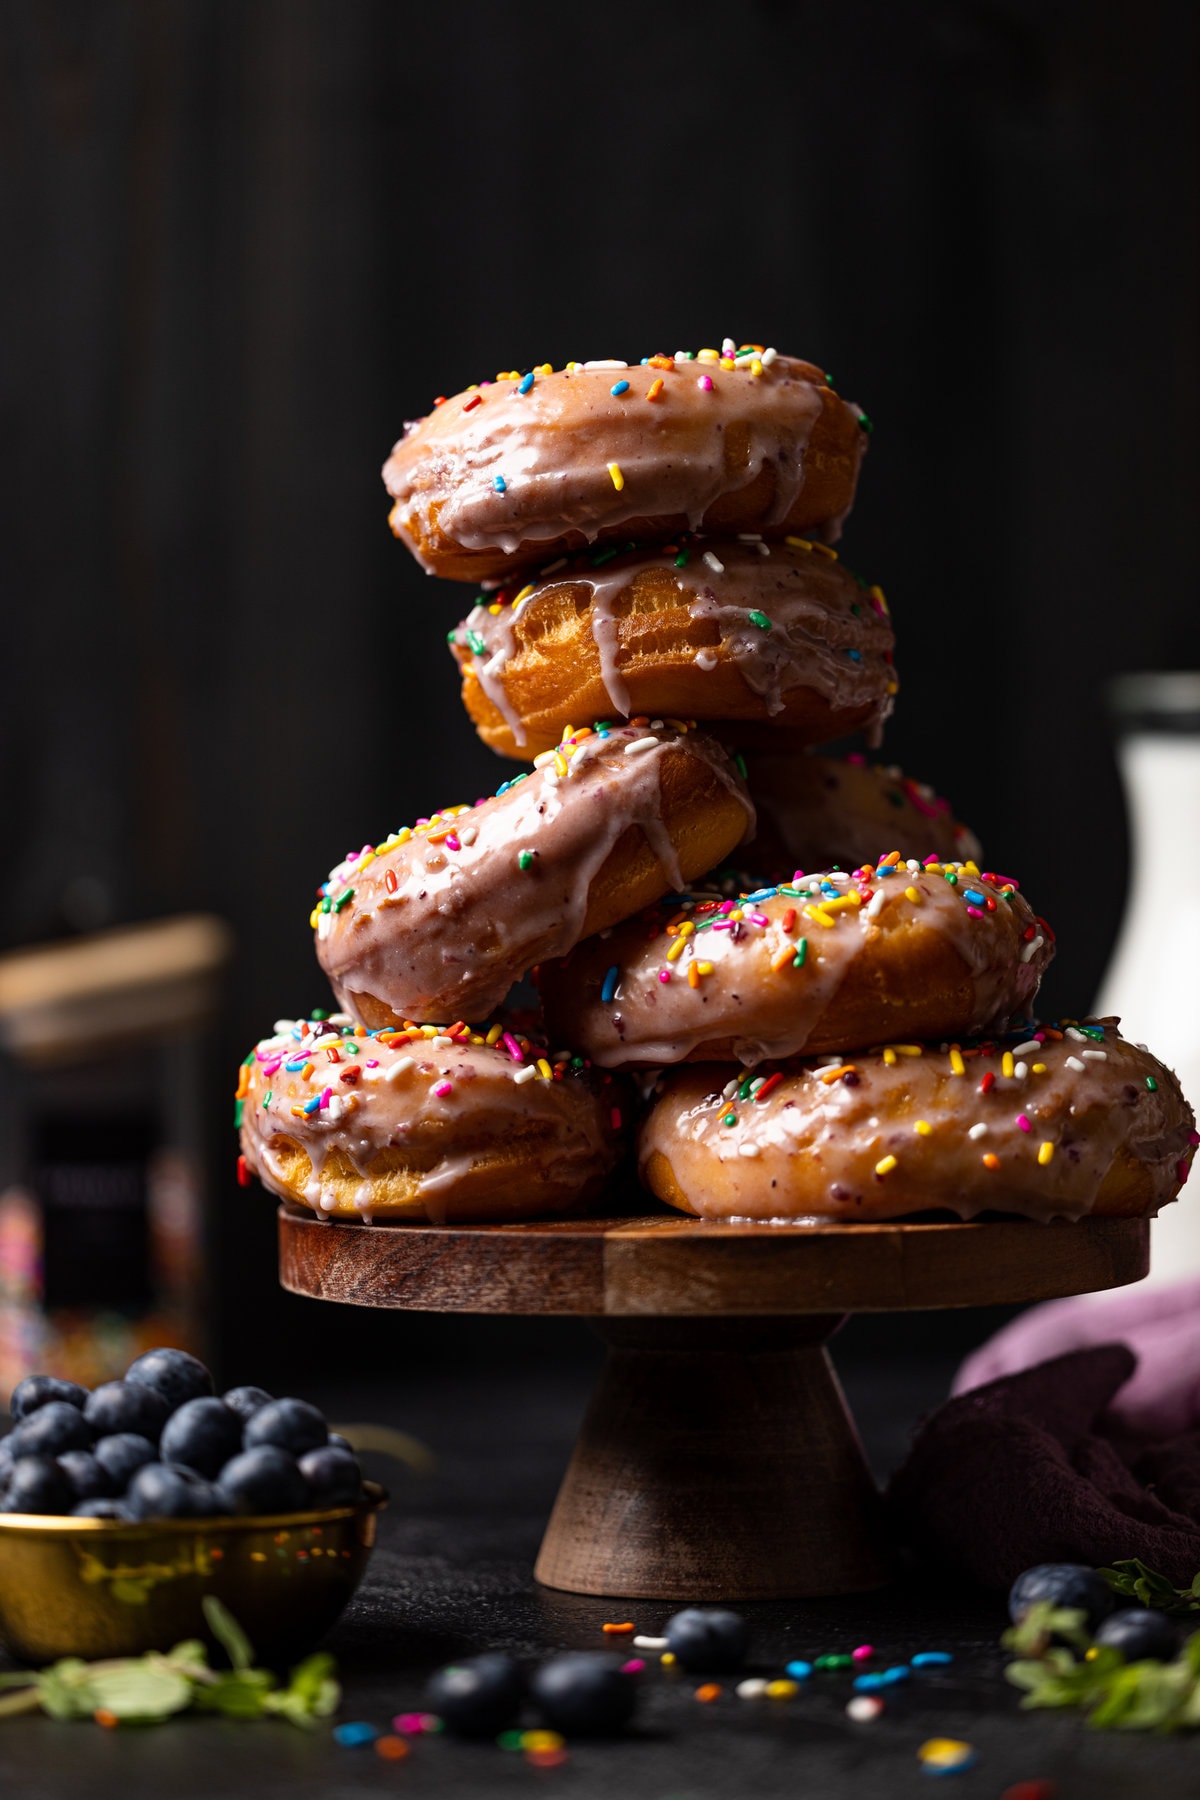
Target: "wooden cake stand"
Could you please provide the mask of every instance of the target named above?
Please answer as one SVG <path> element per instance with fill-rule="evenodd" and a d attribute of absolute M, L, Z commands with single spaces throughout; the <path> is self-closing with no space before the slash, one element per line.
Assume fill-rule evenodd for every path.
<path fill-rule="evenodd" d="M 703 1601 L 816 1596 L 867 1590 L 889 1579 L 877 1494 L 824 1344 L 845 1314 L 1037 1301 L 1128 1284 L 1148 1271 L 1149 1226 L 1145 1220 L 1103 1219 L 1047 1226 L 1023 1221 L 784 1226 L 699 1221 L 679 1214 L 455 1227 L 323 1223 L 285 1205 L 279 1211 L 281 1281 L 292 1292 L 347 1304 L 423 1311 L 587 1316 L 597 1324 L 610 1349 L 549 1522 L 534 1573 L 547 1586 L 584 1594 Z"/>

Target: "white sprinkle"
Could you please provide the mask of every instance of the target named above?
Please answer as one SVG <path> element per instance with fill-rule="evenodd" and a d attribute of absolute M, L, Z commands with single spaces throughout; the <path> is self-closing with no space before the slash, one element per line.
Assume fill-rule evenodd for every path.
<path fill-rule="evenodd" d="M 659 740 L 652 736 L 645 736 L 625 745 L 624 751 L 626 755 L 642 753 L 656 746 Z"/>
<path fill-rule="evenodd" d="M 477 829 L 474 825 L 470 825 L 456 832 L 462 845 L 469 847 L 475 843 L 478 834 Z"/>
<path fill-rule="evenodd" d="M 1043 1048 L 1042 1044 L 1036 1039 L 1030 1039 L 1013 1048 L 1012 1052 L 1014 1059 L 1031 1053 L 1036 1054 Z"/>
<path fill-rule="evenodd" d="M 1021 963 L 1027 963 L 1044 944 L 1044 936 L 1038 935 L 1024 947 L 1021 953 Z"/>
<path fill-rule="evenodd" d="M 1106 1051 L 1090 1048 L 1084 1049 L 1081 1053 L 1082 1057 L 1087 1060 L 1107 1060 L 1107 1055 Z"/>
<path fill-rule="evenodd" d="M 715 573 L 720 574 L 725 573 L 725 566 L 712 551 L 705 551 L 701 559 L 707 567 Z"/>
<path fill-rule="evenodd" d="M 884 1710 L 884 1702 L 877 1696 L 864 1694 L 854 1696 L 846 1705 L 846 1715 L 856 1722 L 871 1722 L 880 1717 Z"/>
<path fill-rule="evenodd" d="M 560 776 L 552 769 L 546 768 L 542 770 L 543 781 L 548 787 L 556 788 L 560 783 Z"/>
<path fill-rule="evenodd" d="M 522 1067 L 514 1073 L 513 1079 L 516 1084 L 521 1085 L 535 1078 L 538 1072 L 534 1065 L 530 1064 Z"/>
<path fill-rule="evenodd" d="M 453 1046 L 455 1041 L 451 1036 L 440 1034 L 433 1037 L 429 1042 L 432 1048 L 437 1049 L 445 1049 Z"/>
<path fill-rule="evenodd" d="M 757 543 L 762 542 L 762 534 L 754 533 L 739 533 L 737 536 L 737 541 L 747 543 Z"/>
<path fill-rule="evenodd" d="M 1066 1067 L 1078 1072 L 1083 1072 L 1086 1066 L 1082 1061 L 1074 1056 L 1068 1056 L 1065 1061 Z"/>
<path fill-rule="evenodd" d="M 909 872 L 919 873 L 921 869 L 920 863 L 915 859 L 909 859 L 906 863 L 906 867 Z"/>
<path fill-rule="evenodd" d="M 274 1036 L 287 1036 L 291 1034 L 295 1027 L 297 1021 L 284 1019 L 279 1019 L 274 1022 L 273 1029 Z"/>
<path fill-rule="evenodd" d="M 722 1100 L 731 1098 L 736 1092 L 740 1085 L 741 1077 L 734 1076 L 726 1085 L 722 1092 Z"/>
<path fill-rule="evenodd" d="M 635 1635 L 632 1639 L 632 1647 L 646 1650 L 661 1651 L 667 1648 L 668 1638 L 643 1635 Z"/>
<path fill-rule="evenodd" d="M 341 1117 L 344 1110 L 344 1101 L 341 1096 L 332 1095 L 325 1110 L 326 1119 L 330 1122 L 335 1122 Z"/>
<path fill-rule="evenodd" d="M 716 655 L 706 650 L 698 650 L 693 660 L 703 672 L 709 672 L 716 667 L 719 659 Z"/>
<path fill-rule="evenodd" d="M 554 758 L 557 752 L 552 749 L 541 753 L 534 758 L 533 762 L 535 769 L 540 769 L 553 762 Z"/>
<path fill-rule="evenodd" d="M 754 1699 L 760 1697 L 765 1693 L 767 1684 L 763 1678 L 747 1678 L 738 1683 L 735 1691 L 739 1698 L 748 1699 Z"/>
<path fill-rule="evenodd" d="M 744 1157 L 751 1158 L 757 1158 L 760 1153 L 760 1148 L 759 1144 L 752 1142 L 744 1142 L 739 1147 L 739 1154 Z"/>
<path fill-rule="evenodd" d="M 686 350 L 677 350 L 675 353 L 675 361 L 679 363 L 691 362 L 693 360 L 688 354 Z M 667 1641 L 664 1637 L 663 1641 L 664 1645 Z M 634 1637 L 634 1644 L 638 1640 Z"/>
<path fill-rule="evenodd" d="M 331 1013 L 327 1021 L 328 1024 L 334 1026 L 349 1026 L 354 1023 L 353 1019 L 348 1013 L 342 1012 Z"/>
<path fill-rule="evenodd" d="M 1148 1052 L 1148 1045 L 1144 1043 L 1136 1043 L 1135 1047 L 1144 1052 Z"/>
<path fill-rule="evenodd" d="M 586 370 L 626 369 L 629 365 L 626 361 L 608 359 L 586 361 L 582 366 Z"/>
<path fill-rule="evenodd" d="M 968 1132 L 969 1138 L 976 1141 L 985 1137 L 988 1133 L 989 1128 L 987 1124 L 983 1122 L 979 1122 L 970 1128 Z"/>
<path fill-rule="evenodd" d="M 1024 1061 L 1017 1061 L 1014 1066 L 1014 1077 L 1019 1080 L 1025 1080 L 1028 1074 L 1028 1064 Z"/>
<path fill-rule="evenodd" d="M 660 719 L 652 719 L 650 723 L 650 729 L 655 732 L 664 728 L 664 720 Z"/>
<path fill-rule="evenodd" d="M 756 546 L 758 553 L 763 556 L 769 557 L 771 554 L 770 546 L 763 542 L 759 542 Z"/>
<path fill-rule="evenodd" d="M 402 1056 L 394 1064 L 383 1073 L 383 1079 L 389 1082 L 395 1081 L 399 1076 L 415 1066 L 415 1059 L 410 1056 Z"/>
<path fill-rule="evenodd" d="M 878 916 L 886 902 L 887 896 L 886 890 L 881 887 L 875 893 L 865 910 L 865 916 L 872 919 Z"/>
<path fill-rule="evenodd" d="M 1086 1034 L 1074 1027 L 1069 1026 L 1065 1028 L 1065 1035 L 1070 1038 L 1078 1042 L 1085 1043 L 1089 1041 Z"/>
<path fill-rule="evenodd" d="M 768 367 L 777 359 L 778 353 L 774 347 L 770 347 L 761 354 L 760 360 L 764 368 Z"/>
<path fill-rule="evenodd" d="M 322 1036 L 314 1040 L 310 1040 L 304 1047 L 306 1051 L 313 1051 L 337 1045 L 341 1042 L 340 1034 L 334 1033 Z"/>

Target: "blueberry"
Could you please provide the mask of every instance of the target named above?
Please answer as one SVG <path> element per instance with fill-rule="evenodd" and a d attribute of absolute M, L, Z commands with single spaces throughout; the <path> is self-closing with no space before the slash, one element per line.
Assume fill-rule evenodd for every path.
<path fill-rule="evenodd" d="M 1146 1660 L 1171 1661 L 1178 1651 L 1178 1632 L 1173 1623 L 1162 1613 L 1142 1606 L 1114 1611 L 1100 1625 L 1095 1634 L 1095 1644 L 1119 1650 L 1127 1662 Z"/>
<path fill-rule="evenodd" d="M 623 1671 L 620 1658 L 608 1652 L 565 1652 L 550 1658 L 535 1672 L 531 1684 L 532 1695 L 548 1726 L 565 1734 L 606 1735 L 620 1730 L 630 1719 L 636 1706 L 637 1690 L 633 1677 Z"/>
<path fill-rule="evenodd" d="M 1009 1596 L 1009 1617 L 1017 1623 L 1035 1602 L 1048 1601 L 1058 1608 L 1083 1610 L 1088 1629 L 1094 1631 L 1097 1625 L 1113 1611 L 1115 1602 L 1112 1592 L 1102 1577 L 1089 1566 L 1064 1563 L 1048 1563 L 1025 1570 L 1014 1583 Z"/>
<path fill-rule="evenodd" d="M 295 1458 L 328 1443 L 328 1429 L 324 1417 L 317 1408 L 299 1399 L 284 1398 L 275 1400 L 256 1411 L 246 1423 L 243 1432 L 243 1445 L 248 1450 L 264 1445 L 270 1445 L 290 1452 Z"/>
<path fill-rule="evenodd" d="M 244 1421 L 263 1406 L 270 1403 L 274 1397 L 257 1386 L 245 1385 L 229 1390 L 224 1396 L 224 1402 Z"/>
<path fill-rule="evenodd" d="M 731 1672 L 740 1668 L 744 1662 L 748 1645 L 748 1629 L 741 1615 L 727 1610 L 712 1608 L 688 1608 L 670 1617 L 664 1629 L 668 1649 L 688 1672 Z"/>
<path fill-rule="evenodd" d="M 149 1387 L 163 1396 L 172 1410 L 191 1399 L 214 1394 L 214 1386 L 211 1374 L 199 1360 L 183 1351 L 164 1347 L 150 1350 L 137 1359 L 126 1372 L 125 1380 Z"/>
<path fill-rule="evenodd" d="M 7 1480 L 14 1459 L 11 1444 L 11 1433 L 0 1440 L 0 1484 Z"/>
<path fill-rule="evenodd" d="M 135 1381 L 110 1381 L 94 1389 L 83 1409 L 85 1418 L 100 1437 L 130 1433 L 157 1442 L 171 1410 L 169 1401 L 154 1388 Z"/>
<path fill-rule="evenodd" d="M 233 1457 L 222 1470 L 218 1482 L 218 1491 L 225 1511 L 241 1515 L 284 1513 L 302 1511 L 309 1505 L 308 1489 L 294 1457 L 276 1446 L 261 1445 Z"/>
<path fill-rule="evenodd" d="M 93 1447 L 92 1455 L 110 1477 L 117 1492 L 123 1492 L 139 1468 L 158 1461 L 158 1450 L 149 1439 L 133 1433 L 121 1433 L 100 1438 Z"/>
<path fill-rule="evenodd" d="M 111 1521 L 130 1522 L 133 1517 L 123 1501 L 109 1497 L 99 1497 L 80 1501 L 72 1510 L 73 1516 L 97 1518 Z"/>
<path fill-rule="evenodd" d="M 161 1436 L 160 1451 L 163 1462 L 183 1464 L 209 1478 L 215 1478 L 224 1465 L 241 1448 L 242 1420 L 223 1401 L 212 1397 L 201 1397 L 186 1402 L 170 1416 Z"/>
<path fill-rule="evenodd" d="M 139 1520 L 159 1518 L 206 1518 L 220 1515 L 224 1510 L 212 1485 L 193 1470 L 180 1465 L 152 1462 L 136 1470 L 124 1500 L 132 1517 Z"/>
<path fill-rule="evenodd" d="M 10 1513 L 63 1514 L 70 1512 L 75 1500 L 67 1477 L 53 1458 L 45 1455 L 28 1455 L 17 1459 L 14 1463 L 6 1494 L 0 1510 Z"/>
<path fill-rule="evenodd" d="M 433 1675 L 425 1689 L 424 1702 L 427 1710 L 437 1715 L 451 1732 L 463 1736 L 492 1736 L 514 1723 L 520 1711 L 524 1692 L 524 1683 L 519 1666 L 511 1656 L 501 1652 L 491 1652 L 449 1664 Z"/>
<path fill-rule="evenodd" d="M 80 1450 L 65 1452 L 58 1460 L 60 1468 L 66 1476 L 72 1491 L 73 1499 L 78 1502 L 104 1497 L 112 1497 L 116 1491 L 116 1486 L 106 1469 L 100 1464 L 92 1453 Z"/>
<path fill-rule="evenodd" d="M 48 1375 L 34 1375 L 21 1380 L 14 1389 L 10 1398 L 9 1411 L 15 1422 L 25 1418 L 51 1401 L 63 1402 L 81 1409 L 86 1401 L 88 1391 L 77 1384 Z"/>
<path fill-rule="evenodd" d="M 299 1469 L 308 1486 L 310 1504 L 314 1507 L 331 1507 L 355 1503 L 360 1498 L 362 1485 L 361 1470 L 353 1454 L 340 1448 L 328 1445 L 308 1452 L 299 1461 Z"/>
<path fill-rule="evenodd" d="M 70 1450 L 91 1448 L 94 1434 L 78 1407 L 62 1401 L 51 1400 L 23 1419 L 10 1434 L 13 1458 L 31 1455 L 55 1456 Z"/>
<path fill-rule="evenodd" d="M 354 1447 L 348 1438 L 341 1434 L 330 1431 L 327 1440 L 328 1446 L 343 1449 L 355 1455 Z"/>

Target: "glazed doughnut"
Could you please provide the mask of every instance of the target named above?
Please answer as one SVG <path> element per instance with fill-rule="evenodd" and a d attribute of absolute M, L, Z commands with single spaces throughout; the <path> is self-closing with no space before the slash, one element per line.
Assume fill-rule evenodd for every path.
<path fill-rule="evenodd" d="M 902 1044 L 818 1062 L 804 1060 L 728 1081 L 726 1068 L 691 1068 L 670 1072 L 640 1132 L 641 1177 L 654 1194 L 685 1211 L 708 1217 L 876 1221 L 936 1208 L 969 1219 L 988 1210 L 1043 1220 L 1152 1215 L 1176 1196 L 1189 1171 L 1197 1141 L 1193 1116 L 1174 1075 L 1146 1050 L 1122 1039 L 1114 1019 L 1053 1028 L 1024 1025 L 991 1042 L 944 1046 Z"/>
<path fill-rule="evenodd" d="M 673 896 L 651 913 L 580 945 L 566 960 L 542 966 L 540 981 L 548 1027 L 555 1040 L 574 1043 L 601 1066 L 729 1059 L 752 1065 L 766 1058 L 851 1049 L 892 1040 L 951 1037 L 989 1029 L 1012 1014 L 1027 1012 L 1052 953 L 1052 936 L 1010 879 L 958 864 L 903 862 L 893 853 L 877 867 L 815 875 L 799 883 L 759 890 L 739 900 L 710 895 Z"/>
<path fill-rule="evenodd" d="M 495 796 L 470 807 L 451 807 L 343 860 L 324 883 L 313 915 L 318 959 L 345 1010 L 367 1026 L 486 1017 L 535 963 L 565 954 L 581 937 L 609 927 L 720 862 L 753 825 L 753 808 L 742 782 L 719 744 L 679 722 L 640 719 L 625 726 L 580 729 L 539 760 L 534 770 L 503 784 Z"/>
<path fill-rule="evenodd" d="M 449 640 L 463 677 L 463 702 L 485 744 L 505 756 L 525 758 L 554 744 L 570 721 L 610 713 L 625 716 L 649 712 L 737 723 L 739 745 L 758 729 L 801 748 L 863 729 L 876 740 L 898 689 L 891 660 L 894 639 L 882 591 L 859 582 L 828 546 L 794 535 L 779 543 L 702 538 L 628 552 L 589 552 L 534 584 L 484 595 Z"/>
<path fill-rule="evenodd" d="M 757 812 L 756 835 L 744 854 L 764 881 L 786 879 L 798 872 L 829 867 L 854 868 L 880 855 L 882 846 L 897 849 L 903 858 L 978 861 L 982 853 L 974 833 L 955 818 L 948 803 L 927 786 L 905 777 L 898 768 L 868 764 L 860 754 L 840 760 L 811 755 L 798 755 L 751 749 L 744 754 L 747 781 Z"/>
<path fill-rule="evenodd" d="M 461 1024 L 370 1033 L 341 1014 L 324 1021 L 281 1021 L 243 1063 L 237 1096 L 244 1167 L 279 1197 L 306 1206 L 323 1218 L 444 1222 L 523 1219 L 578 1208 L 594 1197 L 621 1155 L 630 1099 L 622 1081 L 596 1072 L 565 1052 L 554 1053 L 500 1023 L 477 1033 Z"/>
<path fill-rule="evenodd" d="M 840 399 L 816 366 L 772 351 L 727 344 L 728 356 L 714 351 L 647 358 L 640 366 L 611 361 L 505 373 L 437 403 L 430 415 L 410 425 L 383 469 L 384 481 L 394 501 L 389 523 L 430 574 L 468 581 L 499 577 L 593 543 L 664 538 L 689 528 L 727 534 L 815 531 L 834 541 L 851 506 L 869 424 L 857 408 Z"/>

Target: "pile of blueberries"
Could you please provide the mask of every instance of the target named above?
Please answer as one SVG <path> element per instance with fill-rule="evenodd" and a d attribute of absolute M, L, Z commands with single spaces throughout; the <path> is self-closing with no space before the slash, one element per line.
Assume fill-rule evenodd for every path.
<path fill-rule="evenodd" d="M 1170 1661 L 1179 1653 L 1179 1632 L 1170 1618 L 1161 1612 L 1142 1606 L 1120 1608 L 1112 1590 L 1098 1571 L 1083 1564 L 1039 1564 L 1020 1574 L 1009 1595 L 1009 1617 L 1017 1624 L 1035 1602 L 1050 1602 L 1055 1608 L 1079 1610 L 1096 1645 L 1118 1650 L 1128 1663 L 1145 1660 Z"/>
<path fill-rule="evenodd" d="M 44 1374 L 20 1381 L 9 1400 L 14 1429 L 0 1441 L 0 1513 L 70 1515 L 119 1521 L 288 1513 L 356 1503 L 362 1496 L 362 1474 L 349 1442 L 330 1432 L 321 1411 L 301 1399 L 273 1397 L 259 1387 L 240 1386 L 216 1398 L 211 1373 L 199 1360 L 177 1349 L 156 1348 L 139 1357 L 122 1377 L 91 1390 Z"/>

